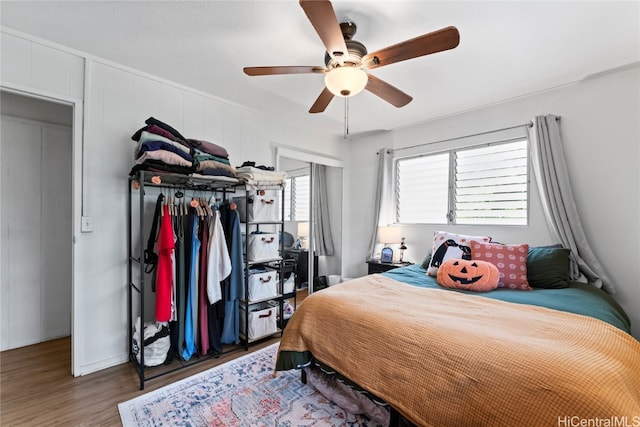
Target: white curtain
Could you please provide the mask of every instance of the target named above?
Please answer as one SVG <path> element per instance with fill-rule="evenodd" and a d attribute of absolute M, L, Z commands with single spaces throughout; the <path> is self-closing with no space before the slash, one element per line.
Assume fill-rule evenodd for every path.
<path fill-rule="evenodd" d="M 586 281 L 610 294 L 615 293 L 615 287 L 595 255 L 588 242 L 581 223 L 571 188 L 562 145 L 562 141 L 558 122 L 559 117 L 552 115 L 534 117 L 534 126 L 530 129 L 531 157 L 544 212 L 549 226 L 563 246 L 571 250 L 570 275 L 571 280 Z"/>
<path fill-rule="evenodd" d="M 375 251 L 377 240 L 378 226 L 385 226 L 395 222 L 393 214 L 393 179 L 392 175 L 393 167 L 393 153 L 391 149 L 383 148 L 378 151 L 377 155 L 379 156 L 378 161 L 376 196 L 374 207 L 374 215 L 372 227 L 372 233 L 369 246 L 369 258 L 375 257 Z"/>
<path fill-rule="evenodd" d="M 326 166 L 314 163 L 312 163 L 313 190 L 312 189 L 313 223 L 314 248 L 317 255 L 331 256 L 334 255 L 334 248 L 329 213 L 329 202 L 327 193 L 326 172 Z"/>

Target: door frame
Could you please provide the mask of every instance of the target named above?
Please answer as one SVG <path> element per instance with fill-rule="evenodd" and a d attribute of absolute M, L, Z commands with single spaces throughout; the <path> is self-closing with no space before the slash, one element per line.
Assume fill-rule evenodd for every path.
<path fill-rule="evenodd" d="M 309 197 L 313 200 L 313 187 L 314 177 L 313 168 L 311 168 L 312 163 L 333 167 L 342 168 L 341 213 L 341 225 L 344 226 L 345 212 L 345 191 L 344 166 L 344 161 L 318 153 L 314 153 L 307 151 L 302 151 L 280 146 L 275 146 L 275 165 L 276 170 L 280 170 L 280 157 L 288 158 L 308 163 L 310 164 L 310 193 Z M 309 214 L 310 231 L 308 239 L 308 248 L 314 248 L 314 237 L 313 228 L 311 224 L 313 216 L 313 206 L 311 206 Z M 315 273 L 313 270 L 314 266 L 313 257 L 313 250 L 309 250 L 308 253 L 309 258 L 307 263 L 309 279 L 313 277 Z M 309 294 L 313 294 L 313 280 L 308 280 L 309 284 L 308 290 Z M 341 249 L 340 253 L 344 255 L 344 239 L 340 239 L 340 243 Z M 343 274 L 344 267 L 341 259 L 341 277 Z"/>
<path fill-rule="evenodd" d="M 80 347 L 74 338 L 82 336 L 81 331 L 80 311 L 81 291 L 78 284 L 79 270 L 76 260 L 75 248 L 76 238 L 79 232 L 82 212 L 83 146 L 83 129 L 84 105 L 82 99 L 55 94 L 28 87 L 2 82 L 0 86 L 0 91 L 68 106 L 72 107 L 72 172 L 71 189 L 72 235 L 69 240 L 71 247 L 72 270 L 71 281 L 71 375 L 76 376 L 80 371 L 81 361 Z M 2 200 L 0 198 L 0 207 Z"/>

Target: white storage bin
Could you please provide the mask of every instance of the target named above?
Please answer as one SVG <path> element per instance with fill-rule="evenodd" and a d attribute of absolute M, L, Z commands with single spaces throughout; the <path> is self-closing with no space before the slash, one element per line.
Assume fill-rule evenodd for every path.
<path fill-rule="evenodd" d="M 277 306 L 271 302 L 266 302 L 249 306 L 248 321 L 248 329 L 246 326 L 245 313 L 246 307 L 241 305 L 241 310 L 240 314 L 241 322 L 241 330 L 249 340 L 252 340 L 274 334 L 278 332 L 277 325 Z"/>
<path fill-rule="evenodd" d="M 280 245 L 277 233 L 251 233 L 246 240 L 246 253 L 248 261 L 253 262 L 275 259 L 279 257 L 279 247 Z"/>
<path fill-rule="evenodd" d="M 295 285 L 295 273 L 291 273 L 290 277 L 286 280 L 284 281 L 283 286 L 283 293 L 286 294 L 291 293 L 294 291 Z"/>
<path fill-rule="evenodd" d="M 248 297 L 249 301 L 259 300 L 269 298 L 275 298 L 278 294 L 278 275 L 276 270 L 261 269 L 259 270 L 249 270 L 248 283 Z"/>
<path fill-rule="evenodd" d="M 331 286 L 338 284 L 342 282 L 342 277 L 339 275 L 329 275 L 328 278 L 328 285 Z"/>
<path fill-rule="evenodd" d="M 278 213 L 280 204 L 279 197 L 280 192 L 277 190 L 257 190 L 254 195 L 234 197 L 241 222 L 278 221 L 279 219 Z"/>

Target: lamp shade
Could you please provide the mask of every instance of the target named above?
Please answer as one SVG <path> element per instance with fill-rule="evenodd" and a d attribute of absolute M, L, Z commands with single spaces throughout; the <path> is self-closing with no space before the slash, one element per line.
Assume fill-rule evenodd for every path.
<path fill-rule="evenodd" d="M 401 231 L 400 227 L 390 226 L 378 227 L 378 241 L 382 243 L 387 244 L 399 243 L 402 237 L 401 235 Z"/>
<path fill-rule="evenodd" d="M 297 231 L 298 237 L 308 237 L 309 235 L 309 222 L 299 222 L 297 225 Z"/>
<path fill-rule="evenodd" d="M 348 97 L 355 95 L 363 90 L 367 84 L 368 80 L 367 74 L 360 68 L 352 66 L 343 66 L 339 67 L 336 67 L 325 74 L 325 84 L 329 91 L 336 96 Z"/>

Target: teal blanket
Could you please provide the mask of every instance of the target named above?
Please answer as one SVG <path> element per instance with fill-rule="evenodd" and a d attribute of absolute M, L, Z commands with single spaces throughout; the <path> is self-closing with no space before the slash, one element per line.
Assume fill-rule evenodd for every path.
<path fill-rule="evenodd" d="M 592 317 L 606 322 L 630 334 L 630 320 L 620 305 L 607 294 L 599 289 L 585 283 L 570 282 L 569 287 L 561 289 L 535 289 L 531 291 L 523 291 L 500 288 L 490 292 L 482 293 L 464 290 L 446 288 L 437 284 L 436 278 L 426 274 L 426 270 L 419 265 L 413 265 L 400 268 L 381 273 L 388 277 L 404 283 L 416 286 L 472 294 L 504 301 L 522 304 L 528 304 Z"/>

